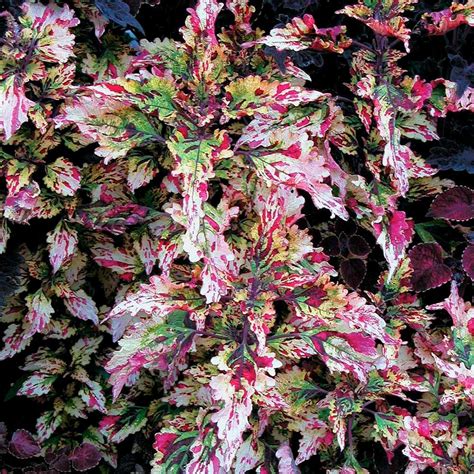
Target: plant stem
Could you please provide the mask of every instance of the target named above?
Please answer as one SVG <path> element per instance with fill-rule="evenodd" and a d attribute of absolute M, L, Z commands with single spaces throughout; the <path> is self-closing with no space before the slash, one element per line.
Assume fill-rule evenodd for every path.
<path fill-rule="evenodd" d="M 349 419 L 347 424 L 347 428 L 348 440 L 349 448 L 352 454 L 354 452 L 353 439 L 352 429 L 353 427 L 354 415 L 352 415 Z"/>
<path fill-rule="evenodd" d="M 223 335 L 211 332 L 201 331 L 197 331 L 197 334 L 201 336 L 216 338 L 217 339 L 228 340 L 229 338 Z"/>
<path fill-rule="evenodd" d="M 352 40 L 352 45 L 357 46 L 360 48 L 373 52 L 374 52 L 374 50 L 371 46 L 361 42 L 354 40 Z"/>

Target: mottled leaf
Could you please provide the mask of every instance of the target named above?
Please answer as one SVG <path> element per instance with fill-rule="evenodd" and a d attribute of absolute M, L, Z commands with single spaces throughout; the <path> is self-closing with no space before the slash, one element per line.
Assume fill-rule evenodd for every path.
<path fill-rule="evenodd" d="M 46 175 L 44 179 L 44 182 L 48 188 L 55 192 L 64 196 L 73 196 L 80 187 L 81 176 L 78 168 L 65 158 L 62 156 L 46 167 Z"/>
<path fill-rule="evenodd" d="M 65 223 L 60 222 L 53 231 L 48 234 L 47 239 L 49 246 L 49 258 L 54 274 L 64 265 L 70 262 L 77 250 L 78 240 L 78 235 L 75 229 L 71 228 Z"/>

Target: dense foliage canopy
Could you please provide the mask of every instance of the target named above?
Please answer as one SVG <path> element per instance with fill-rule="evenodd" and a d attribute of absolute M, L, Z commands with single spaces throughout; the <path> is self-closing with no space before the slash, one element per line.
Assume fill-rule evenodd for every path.
<path fill-rule="evenodd" d="M 0 315 L 3 415 L 0 425 L 1 466 L 8 472 L 134 472 L 208 474 L 257 472 L 261 474 L 406 472 L 469 473 L 474 465 L 474 308 L 471 303 L 474 272 L 474 212 L 472 128 L 474 105 L 471 27 L 474 23 L 474 2 L 398 0 L 267 0 L 263 1 L 73 0 L 69 1 L 5 1 L 0 17 Z"/>

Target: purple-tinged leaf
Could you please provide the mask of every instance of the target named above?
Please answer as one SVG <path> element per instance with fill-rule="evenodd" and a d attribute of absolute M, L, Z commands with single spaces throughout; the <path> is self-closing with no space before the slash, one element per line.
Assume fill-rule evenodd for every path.
<path fill-rule="evenodd" d="M 86 471 L 92 469 L 98 465 L 102 457 L 98 449 L 93 445 L 89 443 L 84 443 L 79 446 L 75 448 L 70 457 L 74 469 L 81 472 Z"/>
<path fill-rule="evenodd" d="M 9 444 L 8 448 L 10 453 L 17 458 L 22 459 L 26 459 L 38 456 L 41 452 L 41 449 L 37 441 L 36 441 L 31 433 L 23 429 L 15 431 Z"/>
<path fill-rule="evenodd" d="M 450 268 L 443 263 L 442 248 L 438 243 L 430 243 L 428 244 L 420 244 L 413 247 L 409 253 L 413 273 L 411 279 L 412 287 L 414 291 L 421 292 L 441 286 L 451 280 L 452 276 L 452 272 Z"/>
<path fill-rule="evenodd" d="M 464 251 L 462 259 L 463 268 L 467 275 L 474 281 L 474 245 L 469 245 Z"/>
<path fill-rule="evenodd" d="M 370 246 L 364 238 L 358 235 L 354 235 L 349 237 L 348 244 L 348 248 L 351 253 L 356 256 L 361 257 L 367 257 L 371 250 Z"/>
<path fill-rule="evenodd" d="M 48 464 L 49 468 L 53 469 L 60 472 L 71 472 L 71 463 L 69 457 L 70 452 L 69 448 L 62 448 L 54 451 L 48 451 L 45 456 L 45 460 Z"/>
<path fill-rule="evenodd" d="M 436 218 L 441 218 L 458 221 L 465 221 L 474 218 L 474 191 L 470 188 L 462 186 L 456 186 L 437 196 L 432 203 L 429 211 L 430 215 Z"/>
<path fill-rule="evenodd" d="M 326 254 L 332 256 L 336 256 L 340 254 L 340 250 L 339 239 L 336 235 L 331 235 L 327 237 L 321 242 L 321 246 L 323 247 Z"/>
<path fill-rule="evenodd" d="M 460 172 L 466 172 L 470 174 L 474 174 L 474 148 L 458 143 L 454 141 L 442 138 L 430 151 L 427 160 L 431 165 L 442 171 L 452 170 Z"/>
<path fill-rule="evenodd" d="M 342 277 L 348 286 L 354 289 L 358 288 L 365 276 L 366 272 L 366 264 L 363 260 L 356 258 L 352 258 L 350 259 L 346 259 L 341 262 L 340 268 L 340 272 Z"/>
<path fill-rule="evenodd" d="M 6 424 L 4 422 L 0 422 L 0 454 L 4 454 L 6 450 L 7 446 L 7 436 L 8 432 Z"/>

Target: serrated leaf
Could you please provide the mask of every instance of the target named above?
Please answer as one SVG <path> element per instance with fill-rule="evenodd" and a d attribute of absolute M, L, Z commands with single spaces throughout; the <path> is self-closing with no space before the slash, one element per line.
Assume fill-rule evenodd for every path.
<path fill-rule="evenodd" d="M 79 169 L 70 162 L 70 161 L 63 157 L 56 160 L 51 164 L 46 167 L 46 175 L 43 182 L 53 191 L 64 196 L 73 196 L 80 187 L 81 177 Z"/>
<path fill-rule="evenodd" d="M 250 43 L 244 44 L 244 47 L 249 45 L 260 44 L 275 48 L 279 51 L 284 50 L 289 50 L 298 51 L 308 49 L 318 51 L 342 53 L 351 45 L 352 41 L 345 36 L 346 26 L 338 26 L 330 28 L 318 28 L 313 17 L 306 13 L 302 18 L 294 18 L 284 27 L 275 28 L 270 31 L 269 35 Z"/>
<path fill-rule="evenodd" d="M 31 331 L 34 333 L 43 331 L 43 330 L 49 322 L 54 310 L 51 304 L 51 301 L 42 290 L 39 290 L 32 295 L 28 295 L 26 302 L 28 308 L 28 312 L 25 317 L 25 320 L 29 322 L 32 326 Z"/>
<path fill-rule="evenodd" d="M 411 283 L 414 290 L 421 292 L 438 287 L 448 282 L 452 277 L 452 272 L 450 268 L 443 263 L 442 248 L 438 243 L 431 243 L 429 244 L 421 244 L 417 245 L 410 250 L 409 255 L 410 260 L 413 271 L 411 279 Z"/>
<path fill-rule="evenodd" d="M 58 272 L 60 268 L 69 263 L 77 250 L 78 242 L 78 236 L 77 231 L 66 224 L 67 223 L 60 222 L 52 232 L 48 233 L 47 239 L 49 250 L 49 258 L 54 273 Z"/>
<path fill-rule="evenodd" d="M 38 435 L 39 440 L 42 441 L 49 439 L 56 431 L 60 426 L 63 420 L 63 415 L 53 410 L 44 412 L 36 421 L 36 428 Z"/>
<path fill-rule="evenodd" d="M 46 394 L 50 392 L 54 383 L 58 379 L 58 375 L 47 373 L 39 373 L 33 375 L 29 377 L 25 380 L 20 388 L 17 393 L 19 395 L 24 395 L 30 397 L 37 397 Z"/>
<path fill-rule="evenodd" d="M 444 192 L 436 197 L 432 203 L 430 209 L 429 214 L 436 218 L 441 218 L 458 221 L 462 221 L 469 220 L 474 218 L 474 191 L 470 188 L 462 186 L 456 186 Z"/>
<path fill-rule="evenodd" d="M 22 124 L 28 120 L 28 111 L 36 104 L 27 98 L 23 82 L 19 76 L 14 75 L 0 82 L 0 102 L 3 104 L 0 116 L 0 125 L 2 129 L 6 140 L 7 140 L 19 129 Z"/>
<path fill-rule="evenodd" d="M 463 268 L 467 275 L 474 281 L 474 245 L 470 245 L 468 246 L 467 246 L 463 253 L 462 260 L 462 262 Z"/>
<path fill-rule="evenodd" d="M 98 449 L 93 445 L 89 443 L 83 443 L 74 449 L 71 454 L 69 458 L 71 460 L 73 468 L 78 471 L 83 472 L 95 468 L 99 463 L 102 457 Z"/>
<path fill-rule="evenodd" d="M 83 320 L 90 320 L 95 324 L 99 324 L 98 317 L 98 311 L 95 303 L 90 296 L 86 294 L 84 290 L 81 289 L 77 290 L 73 290 L 65 284 L 61 284 L 57 286 L 58 296 L 62 298 L 67 309 L 73 316 Z"/>
<path fill-rule="evenodd" d="M 13 433 L 12 438 L 8 446 L 9 452 L 14 456 L 19 459 L 27 459 L 39 456 L 41 452 L 40 446 L 31 433 L 26 430 L 20 429 L 22 430 L 17 430 Z"/>
<path fill-rule="evenodd" d="M 342 277 L 349 287 L 354 289 L 359 287 L 363 280 L 365 276 L 366 272 L 366 264 L 363 260 L 356 258 L 351 258 L 349 259 L 345 259 L 341 262 L 340 269 L 341 275 Z"/>
<path fill-rule="evenodd" d="M 154 177 L 158 171 L 152 157 L 132 155 L 128 161 L 128 173 L 127 182 L 132 192 L 141 187 L 149 183 Z"/>

